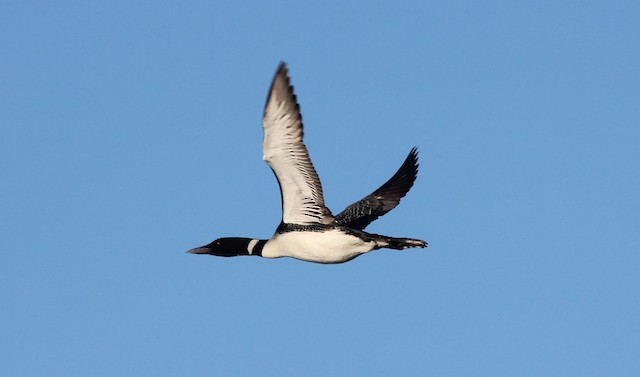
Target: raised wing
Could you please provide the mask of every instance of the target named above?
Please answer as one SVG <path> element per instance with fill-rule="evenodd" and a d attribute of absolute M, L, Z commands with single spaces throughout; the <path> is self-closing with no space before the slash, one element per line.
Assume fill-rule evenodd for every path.
<path fill-rule="evenodd" d="M 343 211 L 335 217 L 337 224 L 353 228 L 362 230 L 379 217 L 382 216 L 394 208 L 399 204 L 401 198 L 404 197 L 413 185 L 417 175 L 419 166 L 418 161 L 417 150 L 414 146 L 398 171 L 385 183 L 371 194 L 359 201 L 350 205 Z"/>
<path fill-rule="evenodd" d="M 290 84 L 286 64 L 281 62 L 273 79 L 265 107 L 263 118 L 264 139 L 263 144 L 263 157 L 275 174 L 281 190 L 283 217 L 282 222 L 307 225 L 312 224 L 332 224 L 335 220 L 329 209 L 325 207 L 321 183 L 308 155 L 308 151 L 303 143 L 303 130 L 302 119 L 293 88 Z"/>

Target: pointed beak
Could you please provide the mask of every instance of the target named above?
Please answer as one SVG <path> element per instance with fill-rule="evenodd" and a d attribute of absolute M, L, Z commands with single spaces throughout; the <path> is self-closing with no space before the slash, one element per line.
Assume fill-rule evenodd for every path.
<path fill-rule="evenodd" d="M 197 254 L 206 254 L 208 253 L 208 249 L 205 247 L 199 247 L 191 249 L 187 251 L 186 252 L 186 253 Z"/>

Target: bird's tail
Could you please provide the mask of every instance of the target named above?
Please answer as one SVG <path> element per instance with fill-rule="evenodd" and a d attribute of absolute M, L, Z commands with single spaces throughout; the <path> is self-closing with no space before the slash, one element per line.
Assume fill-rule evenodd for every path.
<path fill-rule="evenodd" d="M 400 250 L 408 248 L 424 248 L 428 245 L 426 241 L 416 239 L 408 238 L 397 238 L 381 236 L 381 237 L 377 242 L 379 247 Z"/>

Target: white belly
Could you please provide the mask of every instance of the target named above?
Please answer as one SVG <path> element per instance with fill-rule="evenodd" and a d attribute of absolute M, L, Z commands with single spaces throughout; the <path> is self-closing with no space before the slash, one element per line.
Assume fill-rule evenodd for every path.
<path fill-rule="evenodd" d="M 355 236 L 343 233 L 337 230 L 330 230 L 323 232 L 289 232 L 278 235 L 266 243 L 262 252 L 262 256 L 267 258 L 290 257 L 302 260 L 319 263 L 338 263 L 345 262 L 374 249 L 376 245 L 375 242 L 366 242 Z"/>

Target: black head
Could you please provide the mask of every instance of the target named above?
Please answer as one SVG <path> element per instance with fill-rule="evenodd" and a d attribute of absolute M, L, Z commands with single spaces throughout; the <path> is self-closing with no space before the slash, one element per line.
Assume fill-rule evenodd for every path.
<path fill-rule="evenodd" d="M 262 241 L 255 240 L 247 238 L 229 237 L 225 238 L 221 238 L 214 241 L 207 245 L 189 250 L 188 253 L 199 254 L 205 254 L 228 257 L 244 255 L 260 255 L 259 251 L 261 251 L 261 246 L 258 250 L 258 245 L 262 243 Z"/>

